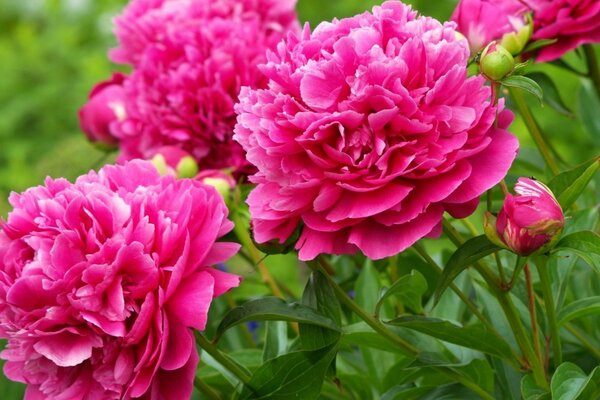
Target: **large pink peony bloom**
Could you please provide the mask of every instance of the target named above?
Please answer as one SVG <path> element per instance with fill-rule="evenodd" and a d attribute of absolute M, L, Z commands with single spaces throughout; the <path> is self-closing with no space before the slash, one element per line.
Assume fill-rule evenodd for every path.
<path fill-rule="evenodd" d="M 232 229 L 224 203 L 215 190 L 196 181 L 161 177 L 149 162 L 134 161 L 121 166 L 109 166 L 81 177 L 73 184 L 63 179 L 47 179 L 44 185 L 10 197 L 14 209 L 0 231 L 0 336 L 9 340 L 1 356 L 7 361 L 3 370 L 8 378 L 28 384 L 26 399 L 122 399 L 136 398 L 181 400 L 190 397 L 198 359 L 192 329 L 204 329 L 211 300 L 239 284 L 239 277 L 211 268 L 213 264 L 224 261 L 237 251 L 239 245 L 215 241 Z"/>
<path fill-rule="evenodd" d="M 410 7 L 396 1 L 389 1 L 367 13 L 350 18 L 321 24 L 311 33 L 307 26 L 299 37 L 292 35 L 271 54 L 262 69 L 269 78 L 269 90 L 243 88 L 236 109 L 239 115 L 235 138 L 246 149 L 248 158 L 259 170 L 250 180 L 258 184 L 248 197 L 257 242 L 275 240 L 283 243 L 301 223 L 304 229 L 296 245 L 302 260 L 311 259 L 321 253 L 352 253 L 360 250 L 373 259 L 397 254 L 424 236 L 438 234 L 444 210 L 460 218 L 471 214 L 477 206 L 479 195 L 503 179 L 516 155 L 518 141 L 505 130 L 512 117 L 511 113 L 490 105 L 490 91 L 481 77 L 467 78 L 466 65 L 470 53 L 466 40 L 457 38 L 453 23 L 442 24 L 431 18 L 418 17 Z M 493 125 L 498 111 L 498 127 Z"/>
<path fill-rule="evenodd" d="M 116 33 L 121 46 L 110 53 L 114 61 L 133 64 L 134 69 L 125 87 L 128 98 L 127 119 L 120 127 L 120 145 L 124 159 L 149 158 L 159 147 L 173 145 L 193 155 L 201 169 L 234 168 L 243 174 L 252 171 L 240 146 L 232 140 L 235 115 L 233 107 L 242 86 L 265 87 L 267 81 L 256 66 L 264 62 L 266 49 L 273 49 L 287 31 L 298 31 L 299 27 L 294 8 L 297 0 L 133 0 L 122 16 L 116 19 Z"/>
<path fill-rule="evenodd" d="M 596 0 L 523 0 L 522 2 L 527 4 L 533 12 L 534 22 L 534 33 L 533 40 L 558 38 L 557 42 L 541 49 L 536 59 L 542 62 L 551 61 L 559 58 L 567 52 L 587 43 L 600 43 L 600 1 Z"/>

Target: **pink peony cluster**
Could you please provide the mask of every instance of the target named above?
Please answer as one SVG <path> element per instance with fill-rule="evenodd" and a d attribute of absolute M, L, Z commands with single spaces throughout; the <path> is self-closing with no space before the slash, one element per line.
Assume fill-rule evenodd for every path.
<path fill-rule="evenodd" d="M 243 88 L 236 110 L 239 115 L 234 138 L 242 144 L 249 160 L 259 171 L 249 179 L 258 185 L 248 197 L 255 239 L 261 243 L 277 240 L 282 244 L 301 225 L 302 232 L 296 244 L 301 259 L 309 260 L 321 253 L 353 253 L 360 250 L 370 258 L 378 259 L 398 253 L 426 235 L 439 235 L 444 210 L 457 217 L 467 216 L 475 210 L 480 195 L 504 177 L 516 155 L 519 142 L 505 130 L 513 118 L 511 113 L 490 103 L 490 91 L 482 77 L 467 77 L 466 69 L 469 53 L 467 41 L 457 37 L 454 23 L 443 24 L 431 18 L 420 17 L 408 6 L 396 1 L 388 1 L 369 12 L 350 18 L 321 24 L 311 33 L 307 26 L 299 36 L 290 35 L 286 43 L 282 42 L 261 69 L 269 79 L 269 89 Z"/>
<path fill-rule="evenodd" d="M 527 256 L 537 251 L 542 251 L 558 237 L 564 226 L 564 217 L 561 207 L 548 187 L 538 181 L 527 178 L 520 178 L 515 186 L 516 196 L 507 195 L 502 209 L 498 215 L 496 222 L 496 233 L 503 244 L 514 252 L 522 256 Z"/>
<path fill-rule="evenodd" d="M 299 26 L 295 11 L 295 0 L 133 0 L 120 17 L 116 18 L 116 33 L 120 46 L 111 52 L 112 61 L 132 64 L 133 70 L 127 81 L 123 84 L 127 99 L 127 117 L 119 126 L 119 139 L 123 159 L 150 158 L 159 147 L 176 146 L 193 156 L 201 169 L 232 168 L 242 175 L 253 171 L 239 145 L 232 140 L 235 115 L 234 108 L 241 86 L 265 87 L 267 82 L 256 66 L 264 62 L 266 49 L 274 49 L 287 31 L 298 32 Z"/>
<path fill-rule="evenodd" d="M 47 179 L 44 186 L 35 187 L 21 194 L 12 194 L 10 200 L 14 208 L 0 229 L 0 336 L 9 341 L 1 357 L 7 361 L 3 370 L 8 378 L 28 384 L 26 399 L 119 399 L 142 398 L 180 400 L 191 396 L 198 357 L 192 329 L 205 329 L 208 309 L 213 298 L 239 285 L 240 277 L 209 267 L 227 259 L 238 250 L 238 244 L 216 241 L 234 227 L 227 217 L 227 209 L 215 189 L 195 181 L 161 177 L 150 162 L 137 160 L 118 166 L 109 166 L 81 177 L 73 184 L 63 179 Z"/>
<path fill-rule="evenodd" d="M 461 0 L 452 17 L 458 24 L 458 30 L 469 39 L 473 51 L 479 51 L 489 42 L 496 40 L 515 54 L 521 50 L 529 38 L 529 34 L 524 26 L 525 22 L 524 17 L 528 13 L 532 14 L 534 26 L 532 40 L 551 39 L 557 39 L 556 42 L 542 48 L 538 52 L 536 59 L 541 62 L 551 61 L 559 58 L 569 51 L 585 43 L 600 43 L 600 2 L 596 0 Z"/>
<path fill-rule="evenodd" d="M 574 49 L 583 44 L 590 43 L 600 43 L 600 1 L 596 0 L 523 0 L 533 12 L 534 22 L 534 40 L 547 39 L 558 39 L 557 42 L 543 48 L 538 53 L 536 60 L 542 62 L 551 61 L 562 57 L 565 53 Z"/>
<path fill-rule="evenodd" d="M 451 19 L 457 23 L 457 30 L 463 34 L 468 40 L 472 54 L 479 52 L 491 42 L 495 40 L 507 47 L 511 47 L 511 53 L 516 54 L 521 51 L 529 39 L 530 35 L 530 29 L 527 25 L 526 15 L 528 11 L 527 7 L 517 0 L 461 0 L 454 12 Z"/>

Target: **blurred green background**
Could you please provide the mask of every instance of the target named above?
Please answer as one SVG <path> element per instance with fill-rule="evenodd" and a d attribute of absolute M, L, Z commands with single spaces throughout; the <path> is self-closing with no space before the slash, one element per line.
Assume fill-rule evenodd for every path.
<path fill-rule="evenodd" d="M 108 77 L 117 67 L 110 64 L 106 56 L 107 50 L 115 44 L 110 20 L 126 5 L 126 0 L 6 0 L 0 3 L 0 216 L 5 216 L 9 209 L 6 199 L 10 191 L 21 191 L 30 186 L 41 183 L 45 176 L 64 176 L 71 179 L 106 162 L 107 158 L 88 143 L 78 127 L 77 111 L 85 103 L 89 90 L 95 83 Z M 597 152 L 600 135 L 596 118 L 592 112 L 585 121 L 597 135 L 587 133 L 579 120 L 560 114 L 529 99 L 541 126 L 567 164 L 577 164 L 591 157 Z M 320 21 L 354 14 L 368 9 L 379 0 L 299 0 L 300 19 L 314 26 Z M 590 92 L 581 79 L 556 67 L 544 66 L 544 70 L 560 83 L 559 90 L 566 104 L 577 113 L 580 108 L 589 109 L 590 103 L 598 100 L 589 96 Z M 521 139 L 522 150 L 512 172 L 538 173 L 544 179 L 543 163 L 519 120 L 511 128 Z M 421 13 L 443 20 L 448 19 L 456 2 L 452 0 L 409 0 Z M 8 400 L 22 397 L 22 386 L 8 383 L 0 373 L 0 399 Z M 572 54 L 569 60 L 576 65 L 581 62 Z"/>

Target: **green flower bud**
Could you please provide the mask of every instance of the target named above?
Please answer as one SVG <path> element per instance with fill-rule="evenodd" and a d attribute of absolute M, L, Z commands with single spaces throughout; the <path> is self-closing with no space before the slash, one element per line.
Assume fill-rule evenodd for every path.
<path fill-rule="evenodd" d="M 192 178 L 196 176 L 198 172 L 198 166 L 196 162 L 192 156 L 186 156 L 181 158 L 177 165 L 176 169 L 177 177 L 180 178 Z"/>
<path fill-rule="evenodd" d="M 501 39 L 500 45 L 510 52 L 514 56 L 515 56 L 521 53 L 529 41 L 532 35 L 533 31 L 533 24 L 530 14 L 527 17 L 527 24 L 525 24 L 521 27 L 512 32 L 504 34 Z"/>
<path fill-rule="evenodd" d="M 481 54 L 480 63 L 480 71 L 486 78 L 492 81 L 499 81 L 512 73 L 515 65 L 514 59 L 510 52 L 494 41 L 487 45 Z"/>
<path fill-rule="evenodd" d="M 165 176 L 165 175 L 169 174 L 169 168 L 166 161 L 165 157 L 161 154 L 156 154 L 150 161 L 155 167 L 161 176 Z"/>

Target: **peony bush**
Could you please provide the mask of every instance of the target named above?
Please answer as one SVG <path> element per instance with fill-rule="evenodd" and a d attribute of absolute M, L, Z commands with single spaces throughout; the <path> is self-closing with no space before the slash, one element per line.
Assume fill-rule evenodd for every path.
<path fill-rule="evenodd" d="M 599 6 L 594 1 L 461 0 L 443 23 L 398 0 L 389 0 L 359 14 L 300 27 L 293 0 L 132 0 L 113 21 L 118 46 L 108 53 L 111 60 L 128 68 L 95 85 L 79 113 L 80 128 L 93 145 L 116 156 L 74 180 L 47 177 L 43 184 L 9 196 L 11 210 L 0 222 L 0 336 L 6 343 L 0 355 L 6 378 L 24 384 L 25 399 L 442 399 L 597 399 L 600 395 L 599 365 L 600 185 L 593 106 L 600 103 L 600 71 L 597 56 Z M 551 112 L 569 116 L 590 132 L 589 146 L 595 157 L 568 156 L 540 120 Z M 557 68 L 581 87 L 578 110 L 564 98 L 563 82 L 552 78 Z"/>

